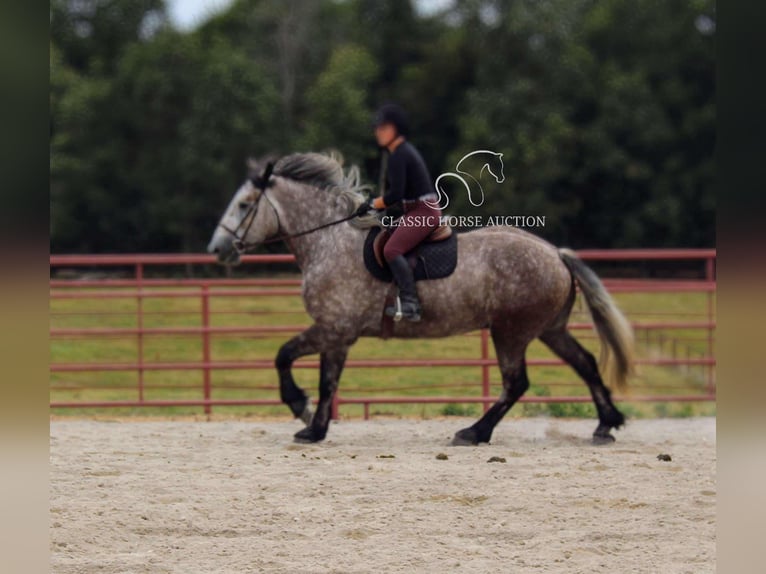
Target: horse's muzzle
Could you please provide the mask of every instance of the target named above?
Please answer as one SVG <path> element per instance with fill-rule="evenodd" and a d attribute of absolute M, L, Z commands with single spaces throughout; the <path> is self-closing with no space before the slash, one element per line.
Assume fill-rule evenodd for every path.
<path fill-rule="evenodd" d="M 207 250 L 210 254 L 216 254 L 218 263 L 223 265 L 232 266 L 238 265 L 241 261 L 240 250 L 235 246 L 233 242 L 226 242 L 226 245 L 215 244 L 212 241 Z"/>

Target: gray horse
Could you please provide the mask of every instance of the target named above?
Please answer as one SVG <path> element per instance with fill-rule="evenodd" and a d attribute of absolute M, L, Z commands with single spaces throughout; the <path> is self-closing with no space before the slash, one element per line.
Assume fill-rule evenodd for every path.
<path fill-rule="evenodd" d="M 374 216 L 354 217 L 355 208 L 365 201 L 357 167 L 345 171 L 336 156 L 310 153 L 282 156 L 266 174 L 263 165 L 250 161 L 248 178 L 235 194 L 207 248 L 225 265 L 238 264 L 241 251 L 274 240 L 284 240 L 303 274 L 302 291 L 305 307 L 315 323 L 280 347 L 275 362 L 279 377 L 281 400 L 308 425 L 294 435 L 297 442 L 316 442 L 325 439 L 330 421 L 331 405 L 350 348 L 361 337 L 381 337 L 382 305 L 391 286 L 372 277 L 363 265 L 362 250 L 367 230 L 378 221 Z M 596 360 L 566 329 L 576 295 L 576 282 L 584 295 L 600 339 L 602 364 L 610 364 L 611 381 L 623 387 L 632 368 L 632 329 L 596 276 L 571 250 L 559 249 L 532 234 L 508 226 L 475 229 L 458 235 L 459 255 L 456 271 L 447 278 L 418 282 L 417 287 L 423 306 L 421 322 L 396 322 L 391 336 L 401 338 L 437 338 L 489 327 L 502 377 L 503 390 L 498 400 L 475 424 L 456 433 L 452 444 L 471 445 L 490 441 L 494 427 L 529 387 L 525 361 L 526 347 L 537 337 L 573 368 L 587 384 L 598 411 L 599 423 L 592 437 L 595 443 L 614 441 L 611 430 L 625 423 L 600 375 Z M 299 357 L 320 353 L 319 398 L 313 415 L 308 396 L 294 381 L 290 368 Z"/>

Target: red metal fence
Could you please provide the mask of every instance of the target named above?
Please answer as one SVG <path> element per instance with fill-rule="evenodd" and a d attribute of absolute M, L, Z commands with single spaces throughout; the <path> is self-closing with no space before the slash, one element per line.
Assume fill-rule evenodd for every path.
<path fill-rule="evenodd" d="M 135 372 L 135 398 L 131 400 L 83 401 L 50 401 L 51 408 L 71 408 L 201 406 L 207 414 L 216 406 L 279 405 L 275 386 L 274 398 L 213 398 L 211 372 L 226 370 L 273 369 L 273 356 L 255 360 L 216 360 L 211 350 L 211 339 L 218 336 L 290 337 L 309 325 L 289 325 L 212 326 L 210 299 L 233 297 L 300 297 L 300 280 L 293 278 L 211 279 L 148 278 L 144 275 L 148 267 L 214 264 L 214 256 L 190 254 L 186 255 L 55 255 L 50 257 L 51 272 L 50 291 L 51 303 L 67 299 L 97 301 L 128 299 L 135 301 L 135 327 L 104 327 L 50 328 L 51 340 L 112 337 L 133 339 L 136 343 L 136 360 L 130 362 L 96 361 L 90 358 L 85 362 L 52 362 L 50 373 L 88 373 Z M 714 351 L 715 313 L 715 249 L 641 250 L 584 250 L 577 253 L 583 260 L 619 262 L 658 261 L 697 261 L 704 271 L 704 279 L 649 280 L 645 279 L 603 279 L 611 293 L 701 293 L 706 295 L 707 307 L 702 319 L 640 321 L 629 315 L 640 341 L 653 343 L 661 349 L 670 345 L 668 353 L 638 359 L 640 364 L 703 369 L 706 383 L 694 392 L 679 394 L 638 394 L 625 398 L 632 401 L 715 401 L 715 364 Z M 485 408 L 496 399 L 490 392 L 490 370 L 497 362 L 491 357 L 488 332 L 483 330 L 474 334 L 479 340 L 478 358 L 360 359 L 348 361 L 347 368 L 414 367 L 475 367 L 479 369 L 480 396 L 343 396 L 341 387 L 334 409 L 336 417 L 339 404 L 362 404 L 367 418 L 371 404 L 458 403 L 481 403 Z M 153 371 L 195 371 L 203 373 L 199 399 L 150 400 L 145 397 L 145 374 Z M 146 299 L 191 298 L 199 299 L 199 326 L 146 327 L 144 305 Z M 148 361 L 144 353 L 146 337 L 200 337 L 202 353 L 197 361 Z M 76 268 L 114 269 L 132 267 L 132 278 L 115 278 L 106 273 L 101 278 L 56 278 L 61 270 Z M 705 342 L 705 352 L 701 357 L 679 352 L 679 339 L 666 335 L 674 330 L 687 333 L 691 330 L 703 335 L 689 339 Z M 252 255 L 243 257 L 243 264 L 295 263 L 292 255 Z M 590 402 L 589 396 L 526 396 L 523 402 Z M 529 359 L 530 367 L 561 365 L 559 359 Z M 318 369 L 318 360 L 302 360 L 295 363 L 297 368 Z M 569 326 L 576 330 L 590 330 L 589 322 L 575 322 Z"/>

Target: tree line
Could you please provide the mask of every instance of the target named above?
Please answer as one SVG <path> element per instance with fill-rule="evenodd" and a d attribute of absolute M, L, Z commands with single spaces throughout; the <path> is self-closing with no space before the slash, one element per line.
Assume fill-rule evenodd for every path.
<path fill-rule="evenodd" d="M 370 130 L 371 113 L 384 101 L 397 101 L 409 112 L 414 143 L 422 152 L 434 177 L 449 170 L 469 151 L 487 149 L 503 153 L 505 181 L 482 177 L 486 201 L 474 208 L 460 187 L 448 187 L 451 214 L 545 216 L 546 227 L 533 230 L 553 242 L 577 248 L 707 246 L 714 245 L 715 11 L 714 0 L 454 0 L 435 12 L 417 0 L 238 0 L 190 32 L 173 28 L 164 0 L 52 0 L 51 5 L 50 85 L 51 245 L 52 252 L 197 252 L 203 250 L 224 206 L 243 179 L 247 156 L 338 149 L 349 163 L 360 164 L 367 180 L 374 184 L 379 156 Z"/>

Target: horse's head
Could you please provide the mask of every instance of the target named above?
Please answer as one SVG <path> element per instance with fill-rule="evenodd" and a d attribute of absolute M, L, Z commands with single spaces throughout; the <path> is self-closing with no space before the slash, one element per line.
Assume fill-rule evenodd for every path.
<path fill-rule="evenodd" d="M 503 168 L 504 170 L 504 165 L 502 159 L 502 153 L 490 152 L 491 156 L 491 161 L 485 164 L 484 166 L 495 179 L 497 183 L 503 183 L 505 178 Z"/>
<path fill-rule="evenodd" d="M 279 222 L 275 207 L 266 195 L 267 190 L 274 185 L 274 179 L 269 177 L 270 174 L 264 174 L 264 166 L 250 159 L 248 163 L 248 178 L 235 193 L 219 222 L 207 248 L 208 252 L 216 254 L 220 263 L 227 265 L 237 265 L 240 261 L 240 255 L 247 248 L 260 244 L 268 238 L 277 234 L 279 230 Z"/>

